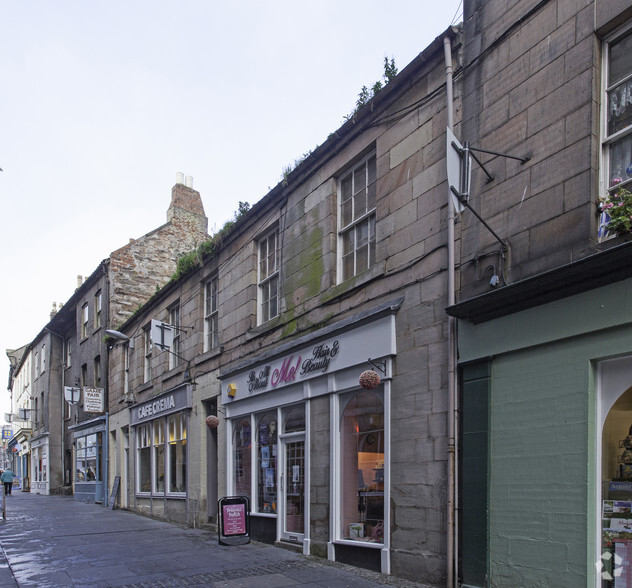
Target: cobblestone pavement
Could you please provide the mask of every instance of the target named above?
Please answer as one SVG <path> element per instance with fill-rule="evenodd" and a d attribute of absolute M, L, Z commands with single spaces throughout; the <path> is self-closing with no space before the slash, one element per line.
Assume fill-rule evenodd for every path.
<path fill-rule="evenodd" d="M 255 542 L 236 547 L 220 546 L 214 533 L 147 518 L 124 510 L 111 510 L 100 505 L 77 502 L 72 497 L 44 496 L 16 491 L 6 499 L 6 520 L 0 519 L 0 588 L 34 586 L 40 588 L 71 586 L 146 588 L 192 586 L 207 586 L 215 588 L 265 588 L 301 586 L 334 588 L 353 587 L 398 586 L 404 588 L 425 588 L 424 585 L 361 569 L 295 553 Z"/>

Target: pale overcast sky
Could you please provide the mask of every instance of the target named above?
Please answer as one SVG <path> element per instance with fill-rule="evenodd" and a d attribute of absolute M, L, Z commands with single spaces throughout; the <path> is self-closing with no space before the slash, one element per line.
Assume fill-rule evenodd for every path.
<path fill-rule="evenodd" d="M 9 409 L 7 387 L 9 364 L 4 351 L 30 343 L 48 321 L 53 302 L 65 302 L 75 290 L 77 275 L 89 276 L 111 251 L 165 223 L 177 171 L 193 177 L 193 187 L 201 193 L 211 232 L 233 216 L 239 201 L 256 202 L 281 180 L 283 169 L 327 138 L 353 109 L 360 89 L 382 78 L 384 57 L 393 58 L 400 71 L 451 24 L 462 21 L 460 0 L 392 0 L 388 2 L 369 0 L 267 1 L 161 0 L 21 0 L 3 2 L 0 23 L 0 191 L 2 210 L 0 254 L 3 283 L 1 290 L 0 365 L 0 425 Z"/>

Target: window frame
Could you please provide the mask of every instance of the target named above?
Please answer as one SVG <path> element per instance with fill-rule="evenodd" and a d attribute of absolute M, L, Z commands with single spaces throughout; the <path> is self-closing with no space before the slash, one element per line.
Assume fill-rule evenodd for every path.
<path fill-rule="evenodd" d="M 87 338 L 89 333 L 89 306 L 87 302 L 82 305 L 81 312 L 81 339 Z"/>
<path fill-rule="evenodd" d="M 98 290 L 95 294 L 95 301 L 94 308 L 95 306 L 94 317 L 94 326 L 95 330 L 102 326 L 102 291 Z"/>
<path fill-rule="evenodd" d="M 338 499 L 333 516 L 334 537 L 336 542 L 367 547 L 387 547 L 389 543 L 389 535 L 390 519 L 387 506 L 390 498 L 389 484 L 390 454 L 388 400 L 390 396 L 387 392 L 386 385 L 384 384 L 374 390 L 354 390 L 339 396 L 338 401 L 336 452 L 336 495 Z M 347 439 L 344 432 L 345 412 L 359 396 L 371 397 L 381 403 L 382 427 L 380 436 L 375 439 L 382 448 L 381 491 L 377 482 L 380 469 L 375 469 L 375 480 L 365 479 L 359 475 L 360 435 L 368 436 L 376 431 L 358 431 L 356 443 L 356 468 L 349 468 L 344 458 L 349 458 L 348 447 L 345 443 Z M 369 519 L 382 522 L 381 540 L 368 541 L 365 537 L 370 534 L 377 524 L 369 531 L 368 526 L 368 498 L 382 498 L 381 517 Z M 355 538 L 351 536 L 350 523 L 356 523 L 354 516 L 361 518 L 354 512 L 363 490 L 365 494 L 365 511 L 363 525 L 362 533 Z M 376 483 L 375 491 L 370 489 L 372 483 Z M 362 479 L 365 484 L 364 488 L 359 487 Z M 364 410 L 359 414 L 366 414 Z"/>
<path fill-rule="evenodd" d="M 605 39 L 603 44 L 602 71 L 601 81 L 602 85 L 602 110 L 601 147 L 602 151 L 601 164 L 601 194 L 605 195 L 616 190 L 615 186 L 624 186 L 628 189 L 632 189 L 632 174 L 628 174 L 621 182 L 615 182 L 611 168 L 611 159 L 610 154 L 612 145 L 619 144 L 626 139 L 630 140 L 632 152 L 632 112 L 630 118 L 630 124 L 620 129 L 610 132 L 609 128 L 610 98 L 614 91 L 627 85 L 628 91 L 632 92 L 632 66 L 628 69 L 628 73 L 613 83 L 610 83 L 610 59 L 611 47 L 627 37 L 632 44 L 632 22 L 620 28 Z M 627 107 L 632 111 L 632 103 Z"/>
<path fill-rule="evenodd" d="M 204 283 L 204 344 L 203 351 L 206 352 L 219 347 L 219 331 L 218 327 L 219 309 L 219 281 L 217 273 Z"/>
<path fill-rule="evenodd" d="M 261 325 L 279 316 L 280 312 L 279 306 L 280 298 L 280 266 L 279 227 L 275 226 L 257 239 L 257 273 L 258 317 L 257 324 Z M 273 246 L 273 253 L 270 253 L 270 239 L 274 239 Z M 273 267 L 269 267 L 271 258 Z"/>
<path fill-rule="evenodd" d="M 189 459 L 187 441 L 187 435 L 189 423 L 186 411 L 180 411 L 139 425 L 136 429 L 136 494 L 142 496 L 151 496 L 163 498 L 186 498 L 188 491 L 188 465 Z M 182 482 L 180 486 L 174 490 L 170 489 L 174 480 Z M 178 463 L 178 446 L 180 446 L 180 460 Z M 176 457 L 172 455 L 175 447 Z M 145 476 L 143 483 L 143 471 Z"/>
<path fill-rule="evenodd" d="M 173 328 L 173 338 L 171 346 L 168 350 L 169 362 L 169 369 L 175 369 L 180 365 L 181 331 L 180 327 L 181 323 L 181 312 L 180 303 L 179 301 L 168 307 L 169 319 L 169 323 Z"/>
<path fill-rule="evenodd" d="M 150 324 L 143 329 L 143 338 L 144 336 L 143 345 L 143 383 L 149 383 L 152 379 L 152 360 L 153 344 L 151 340 Z"/>
<path fill-rule="evenodd" d="M 337 262 L 338 266 L 337 277 L 337 283 L 341 283 L 369 269 L 375 264 L 376 252 L 376 237 L 377 163 L 376 152 L 373 150 L 344 171 L 337 179 L 337 239 L 338 247 Z M 358 257 L 366 246 L 366 267 L 358 267 Z M 363 183 L 360 188 L 356 188 L 357 176 L 363 171 Z M 352 268 L 346 268 L 346 259 L 351 259 Z M 349 251 L 346 251 L 348 241 L 352 241 Z M 346 186 L 350 180 L 348 198 Z M 361 235 L 363 230 L 366 235 L 366 240 Z"/>

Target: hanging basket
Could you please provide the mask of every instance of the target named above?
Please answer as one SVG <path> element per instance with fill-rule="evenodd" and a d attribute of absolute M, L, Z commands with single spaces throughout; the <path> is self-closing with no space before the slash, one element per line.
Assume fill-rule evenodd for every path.
<path fill-rule="evenodd" d="M 209 428 L 214 429 L 218 427 L 219 423 L 219 419 L 216 415 L 211 415 L 206 418 L 206 424 Z"/>
<path fill-rule="evenodd" d="M 362 373 L 359 378 L 359 382 L 362 387 L 367 390 L 371 390 L 376 388 L 380 383 L 380 377 L 375 371 L 371 370 L 367 370 Z"/>

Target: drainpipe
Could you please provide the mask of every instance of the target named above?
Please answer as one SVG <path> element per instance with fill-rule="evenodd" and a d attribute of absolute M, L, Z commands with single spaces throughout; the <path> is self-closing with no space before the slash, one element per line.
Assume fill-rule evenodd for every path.
<path fill-rule="evenodd" d="M 456 319 L 448 315 L 448 408 L 447 421 L 448 473 L 447 536 L 447 560 L 446 585 L 451 588 L 457 585 L 456 533 L 456 449 L 455 437 L 456 425 Z M 455 209 L 448 191 L 448 306 L 455 304 L 455 239 L 454 235 L 455 221 Z M 453 116 L 453 72 L 451 43 L 449 37 L 445 35 L 444 43 L 445 73 L 446 71 L 447 125 L 452 132 L 454 123 Z"/>

